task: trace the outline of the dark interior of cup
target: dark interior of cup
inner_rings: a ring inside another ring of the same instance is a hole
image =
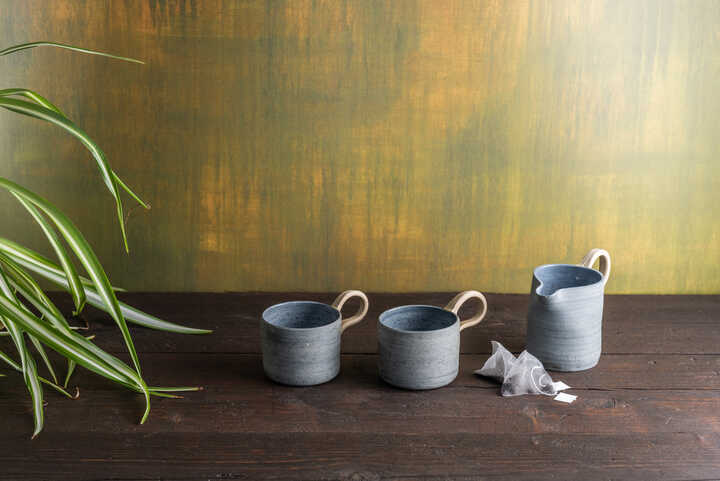
[[[430,306],[402,306],[384,312],[380,317],[380,321],[383,325],[397,330],[410,331],[432,331],[446,328],[454,324],[457,320],[456,315],[449,311],[438,307]]]
[[[331,306],[317,302],[305,301],[295,301],[275,305],[267,309],[263,314],[265,321],[275,326],[287,328],[314,328],[324,326],[332,323],[338,320],[340,316],[339,312]]]
[[[535,270],[535,275],[542,284],[537,292],[541,295],[548,296],[560,289],[584,286],[594,284],[602,280],[602,274],[592,269],[580,266],[568,265],[559,265],[544,265]]]

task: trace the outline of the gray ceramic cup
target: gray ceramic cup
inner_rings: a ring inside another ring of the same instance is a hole
[[[457,295],[445,308],[423,305],[400,306],[383,312],[379,319],[378,329],[379,351],[379,374],[384,381],[397,387],[414,390],[433,389],[447,385],[455,379],[459,371],[460,332],[464,329],[480,323],[487,311],[487,303],[483,295],[476,291],[466,291]],[[461,321],[457,313],[463,303],[470,298],[480,298],[482,306],[479,312],[468,320]]]
[[[584,258],[580,265],[554,264],[540,266],[535,269],[532,283],[530,304],[527,319],[527,350],[541,360],[545,368],[558,371],[582,371],[593,367],[598,363],[602,348],[602,324],[604,289],[610,274],[611,262],[608,252],[601,249],[592,249]],[[590,267],[599,259],[599,271]]]
[[[336,377],[340,369],[340,355],[341,335],[344,330],[362,320],[366,315],[368,308],[368,299],[362,291],[350,290],[341,293],[331,305],[309,301],[295,301],[273,305],[263,312],[261,323],[261,337],[264,371],[269,378],[279,383],[296,386],[308,386],[324,383]],[[342,319],[341,310],[346,301],[353,297],[359,297],[362,303],[357,313],[346,319]]]

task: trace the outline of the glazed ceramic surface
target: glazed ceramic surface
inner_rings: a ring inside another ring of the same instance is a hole
[[[388,383],[401,388],[418,390],[442,387],[453,381],[457,375],[459,366],[460,330],[478,324],[483,318],[487,310],[487,304],[483,295],[476,291],[466,291],[455,297],[445,308],[421,305],[414,305],[397,307],[382,313],[379,319],[378,329],[379,351],[379,373],[382,379]],[[456,313],[465,301],[473,297],[481,299],[482,310],[469,320],[461,321]]]
[[[610,256],[606,251],[599,249],[592,249],[580,265],[554,264],[540,266],[535,269],[532,282],[527,331],[527,350],[543,362],[546,369],[562,371],[580,371],[594,367],[599,361],[602,348],[602,324],[604,288],[610,274]],[[599,259],[601,272],[590,267]]]
[[[345,329],[361,321],[367,313],[368,305],[367,297],[361,291],[346,291],[339,296],[332,305],[309,301],[288,302],[275,305],[264,311],[261,322],[261,337],[264,371],[269,378],[279,383],[296,386],[307,386],[319,384],[332,380],[340,371],[340,357],[341,335]],[[353,316],[343,321],[341,313],[342,306],[350,297],[360,297],[362,301],[361,309]]]

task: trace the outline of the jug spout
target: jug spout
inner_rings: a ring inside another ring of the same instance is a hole
[[[534,292],[540,300],[542,302],[547,304],[576,295],[585,290],[599,288],[601,291],[604,285],[602,274],[596,270],[580,266],[564,264],[543,265],[534,270]]]
[[[544,303],[548,304],[556,300],[561,297],[561,293],[566,289],[562,288],[557,288],[555,289],[549,288],[540,280],[538,285],[535,289],[535,293],[539,300]]]

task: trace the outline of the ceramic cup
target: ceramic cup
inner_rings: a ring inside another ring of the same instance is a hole
[[[546,369],[561,371],[580,371],[594,367],[599,361],[602,345],[602,324],[604,289],[609,277],[611,266],[610,256],[607,251],[600,249],[592,249],[583,259],[580,265],[554,264],[540,266],[535,269],[532,283],[530,304],[527,319],[527,350],[543,362]],[[599,259],[599,271],[590,267]]]
[[[487,311],[487,303],[483,295],[476,291],[466,291],[457,295],[445,308],[423,305],[400,306],[383,312],[380,317],[378,327],[379,351],[379,373],[381,378],[388,383],[397,387],[416,390],[439,388],[448,384],[456,378],[459,368],[460,332],[464,329],[480,323]],[[470,298],[477,298],[481,300],[482,306],[479,312],[468,320],[461,321],[457,313],[462,304]]]
[[[279,383],[296,386],[307,386],[319,384],[332,380],[340,371],[340,355],[341,335],[344,330],[362,320],[366,315],[368,308],[368,299],[362,291],[350,290],[340,294],[331,305],[309,301],[301,301],[287,302],[271,306],[263,312],[261,323],[261,336],[264,371],[269,378]],[[359,297],[362,303],[357,313],[346,319],[342,319],[341,310],[346,301],[353,297]]]

